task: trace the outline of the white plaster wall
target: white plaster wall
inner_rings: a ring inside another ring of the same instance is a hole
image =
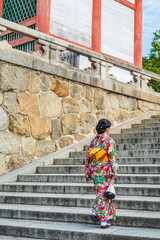
[[[135,0],[129,0],[127,1],[133,4],[135,4]]]
[[[93,4],[92,0],[51,0],[51,8],[50,29],[50,33],[69,40],[86,46],[91,48],[91,42],[92,20],[92,8]]]
[[[113,0],[102,0],[102,52],[107,53],[107,54],[124,60],[133,63],[134,61],[134,11],[131,9]]]

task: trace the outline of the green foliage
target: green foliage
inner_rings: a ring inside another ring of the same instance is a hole
[[[154,72],[158,74],[160,74],[160,30],[158,30],[152,34],[154,35],[153,39],[152,44],[151,42],[152,47],[150,51],[149,57],[143,57],[143,68],[150,71]],[[158,82],[154,80],[150,79],[148,83],[148,86],[151,86],[156,92],[160,92],[160,82]]]
[[[158,82],[154,80],[151,79],[151,81],[150,79],[147,85],[152,87],[155,91],[160,93],[160,82]]]

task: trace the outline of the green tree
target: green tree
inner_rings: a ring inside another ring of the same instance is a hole
[[[160,30],[158,30],[152,34],[154,35],[153,40],[151,44],[152,46],[150,52],[149,57],[143,57],[143,68],[150,71],[154,72],[158,74],[160,74]],[[151,86],[156,92],[160,92],[160,82],[158,82],[154,80],[150,79],[148,83],[148,86]]]

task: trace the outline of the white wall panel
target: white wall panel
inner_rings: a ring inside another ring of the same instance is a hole
[[[110,55],[124,60],[133,63],[134,61],[134,11],[131,9],[113,0],[102,0],[102,52],[103,52]]]
[[[127,1],[133,4],[135,4],[135,0],[129,0]]]
[[[50,29],[50,33],[69,40],[86,46],[91,47],[92,15],[92,9],[93,1],[91,0],[51,0],[51,10]]]

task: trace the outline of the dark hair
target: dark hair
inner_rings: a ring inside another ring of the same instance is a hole
[[[107,128],[111,127],[111,122],[109,120],[105,119],[101,119],[101,121],[100,119],[96,127],[96,130],[98,134],[101,134],[105,132]]]

